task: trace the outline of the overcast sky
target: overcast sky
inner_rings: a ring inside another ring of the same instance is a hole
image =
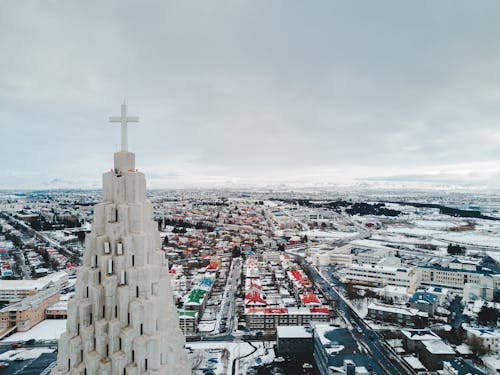
[[[0,1],[0,161],[0,188],[100,187],[102,173],[112,167],[112,154],[120,148],[119,125],[107,123],[108,116],[117,115],[125,98],[131,115],[140,115],[141,123],[129,127],[129,149],[136,153],[137,166],[146,173],[149,187],[230,186],[286,182],[300,184],[393,181],[500,186],[500,2],[496,1],[248,1],[30,1]]]

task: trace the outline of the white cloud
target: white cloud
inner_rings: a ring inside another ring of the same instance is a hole
[[[3,52],[0,62],[0,157],[13,173],[2,173],[1,187],[41,186],[47,181],[75,180],[93,186],[100,183],[100,172],[107,169],[119,144],[118,127],[107,124],[107,116],[116,114],[123,99],[130,103],[130,111],[140,116],[143,123],[130,128],[130,146],[137,153],[138,165],[152,176],[153,185],[205,184],[233,182],[249,184],[281,181],[341,181],[383,176],[431,175],[434,171],[446,181],[450,172],[465,183],[483,184],[500,169],[500,106],[500,46],[495,38],[500,34],[500,5],[496,2],[433,2],[405,3],[388,1],[359,5],[326,1],[312,4],[300,2],[224,1],[215,4],[191,1],[173,2],[91,1],[87,2],[4,3],[0,15],[0,42]],[[438,169],[454,165],[468,165],[480,178]]]

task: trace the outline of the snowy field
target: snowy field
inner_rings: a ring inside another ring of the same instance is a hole
[[[49,319],[45,320],[34,327],[30,330],[25,332],[19,332],[12,335],[2,340],[2,342],[15,342],[26,341],[30,339],[41,340],[39,341],[48,340],[58,340],[61,334],[65,331],[66,327],[66,319],[55,320]]]
[[[330,230],[328,231],[317,230],[315,229],[298,233],[302,238],[305,234],[309,239],[328,239],[335,240],[342,239],[355,238],[359,236],[359,233],[355,232],[343,232]]]
[[[386,230],[378,231],[373,235],[372,239],[381,239],[385,236],[387,241],[391,237],[395,240],[406,243],[413,238],[417,238],[421,240],[442,242],[446,243],[454,243],[467,246],[482,247],[489,249],[496,249],[500,250],[500,228],[498,224],[482,220],[476,220],[477,225],[474,230],[458,232],[450,231],[449,228],[456,227],[467,223],[464,221],[452,221],[443,218],[443,220],[416,220],[410,225],[389,225]]]
[[[0,361],[29,360],[35,359],[39,357],[45,353],[51,353],[55,351],[55,349],[47,348],[34,348],[32,349],[20,349],[10,350],[0,354]]]

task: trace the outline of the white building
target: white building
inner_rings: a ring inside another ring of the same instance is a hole
[[[417,268],[418,278],[423,286],[428,286],[448,288],[457,293],[462,293],[466,284],[475,284],[479,286],[468,286],[466,292],[472,294],[479,293],[481,298],[491,301],[499,291],[500,287],[500,275],[486,271],[478,270],[473,270],[469,267],[463,268],[461,263],[459,263],[460,267],[456,268],[435,266],[421,266]],[[457,263],[450,263],[451,266]]]
[[[317,266],[325,266],[333,264],[339,264],[344,265],[353,263],[354,256],[351,252],[351,245],[346,245],[341,247],[330,249],[321,249],[311,254],[312,262]]]
[[[167,374],[186,375],[192,373],[184,347],[184,337],[179,327],[179,321],[173,298],[168,269],[161,246],[157,223],[152,220],[153,207],[146,199],[146,184],[144,174],[135,170],[135,154],[127,152],[126,137],[126,125],[130,118],[126,117],[126,105],[122,105],[122,117],[116,120],[122,122],[122,151],[114,154],[114,170],[103,174],[103,201],[94,207],[94,220],[91,233],[86,237],[86,248],[83,259],[83,265],[78,271],[75,296],[68,304],[68,314],[67,329],[59,341],[57,366],[53,369],[53,374],[77,374],[81,375],[114,374],[136,375],[143,374]]]
[[[411,294],[415,290],[418,285],[418,281],[415,270],[412,268],[398,267],[392,267],[368,264],[351,264],[338,271],[338,275],[343,282],[350,282],[358,284],[377,286],[385,286],[389,285],[408,288]]]
[[[0,279],[0,301],[8,301],[10,302],[19,301],[42,290],[46,289],[53,286],[58,290],[67,286],[68,284],[68,274],[64,271],[53,273],[41,278],[32,280],[6,280]]]
[[[500,353],[500,329],[496,328],[497,329],[491,328],[483,328],[471,327],[464,324],[463,327],[466,332],[469,339],[474,337],[480,339],[483,347],[494,353]]]

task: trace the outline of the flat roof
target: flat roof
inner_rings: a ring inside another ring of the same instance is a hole
[[[423,344],[429,352],[433,354],[444,355],[455,355],[455,352],[452,347],[439,340],[425,340],[427,341],[422,341]]]
[[[26,290],[43,289],[51,282],[58,282],[69,275],[64,271],[53,273],[38,279],[24,280],[0,280],[0,291],[13,290]]]
[[[312,338],[312,333],[310,329],[310,328],[303,326],[277,326],[277,337],[280,338]]]

